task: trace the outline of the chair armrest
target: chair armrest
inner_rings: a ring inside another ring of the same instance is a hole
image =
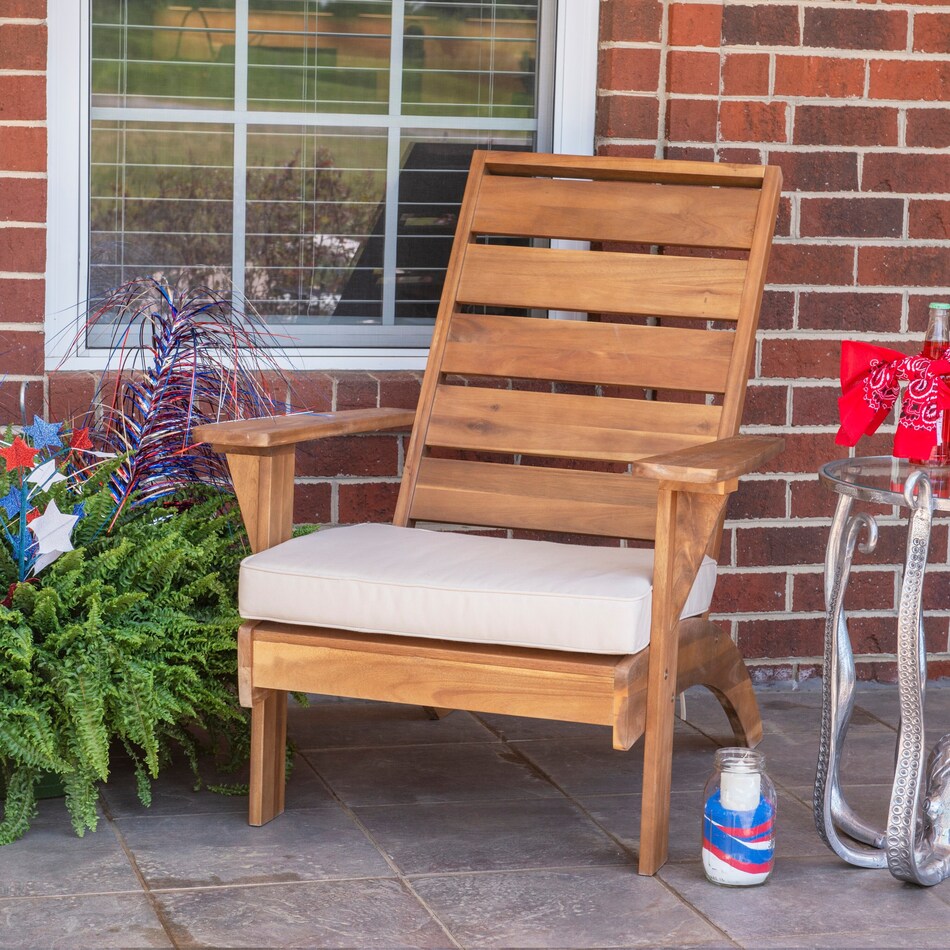
[[[243,451],[257,452],[328,437],[375,431],[406,428],[412,427],[415,414],[412,410],[385,408],[370,408],[321,413],[308,412],[264,418],[208,424],[196,427],[192,433],[194,441],[210,443],[214,450],[219,452],[238,453]]]
[[[225,453],[232,481],[253,552],[264,550],[290,538],[292,530],[295,444],[323,438],[364,432],[411,427],[415,413],[408,409],[372,408],[323,413],[302,413],[284,416],[210,424],[195,427],[192,434],[194,440],[209,443],[214,451]]]
[[[756,469],[766,461],[781,452],[784,447],[784,440],[776,437],[740,435],[645,458],[632,463],[633,473],[662,481],[679,483],[686,489],[691,485],[710,485],[728,482]]]

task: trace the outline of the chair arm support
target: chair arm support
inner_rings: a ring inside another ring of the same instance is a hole
[[[381,430],[410,428],[414,419],[414,411],[400,409],[374,408],[322,413],[302,413],[285,416],[202,425],[193,430],[193,439],[210,443],[214,450],[225,454],[252,551],[256,553],[289,539],[292,533],[295,447],[298,443],[329,437]]]
[[[246,451],[255,454],[260,451],[329,437],[374,431],[408,428],[412,426],[415,414],[413,410],[386,408],[370,408],[321,413],[306,412],[274,417],[209,424],[196,427],[192,432],[194,441],[210,443],[215,451],[231,453]]]
[[[762,464],[782,451],[785,440],[775,437],[740,435],[645,458],[631,463],[634,474],[676,484],[678,488],[689,490],[691,486],[707,486],[727,483],[758,468]]]

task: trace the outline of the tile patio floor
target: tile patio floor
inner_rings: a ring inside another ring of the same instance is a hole
[[[671,860],[654,879],[636,875],[641,754],[612,752],[607,729],[461,713],[433,722],[415,708],[319,699],[309,710],[292,709],[290,733],[302,751],[288,789],[288,812],[263,829],[245,825],[245,800],[192,792],[186,771],[171,769],[156,783],[152,808],[139,806],[129,772],[117,771],[103,793],[99,831],[76,839],[59,800],[43,802],[33,828],[21,841],[0,850],[0,947],[684,947],[947,947],[950,942],[950,882],[928,890],[901,884],[884,871],[850,869],[824,848],[815,833],[809,805],[816,758],[820,693],[761,690],[766,736],[763,747],[780,796],[776,871],[766,886],[736,891],[706,883],[698,860],[702,786],[712,764],[714,745],[727,741],[726,718],[709,694],[689,695],[686,721],[677,721]],[[882,825],[889,791],[882,782],[893,762],[896,690],[866,687],[859,696],[844,774],[852,805]],[[931,743],[950,724],[950,689],[933,688],[927,696]]]

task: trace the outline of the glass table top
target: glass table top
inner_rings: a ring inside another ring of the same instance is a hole
[[[935,467],[913,464],[905,459],[899,459],[888,456],[875,456],[840,459],[826,464],[819,471],[820,478],[838,492],[866,501],[885,504],[908,506],[903,490],[907,480],[914,472],[924,471],[930,479],[934,494],[934,510],[950,511],[950,467]]]

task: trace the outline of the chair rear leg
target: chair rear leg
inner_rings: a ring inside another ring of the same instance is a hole
[[[259,826],[268,822],[284,811],[286,729],[287,719],[287,694],[284,690],[260,689],[255,691],[252,702],[249,824]]]
[[[680,622],[680,662],[678,672],[677,691],[681,692],[691,686],[702,685],[710,689],[720,702],[730,722],[737,744],[755,747],[762,739],[762,725],[757,701],[749,674],[740,651],[722,628],[705,618],[696,617]]]
[[[751,748],[755,748],[761,740],[763,735],[762,723],[757,701],[748,672],[742,665],[745,676],[744,681],[733,685],[728,690],[724,690],[711,683],[703,684],[717,697],[729,720],[737,744]]]

